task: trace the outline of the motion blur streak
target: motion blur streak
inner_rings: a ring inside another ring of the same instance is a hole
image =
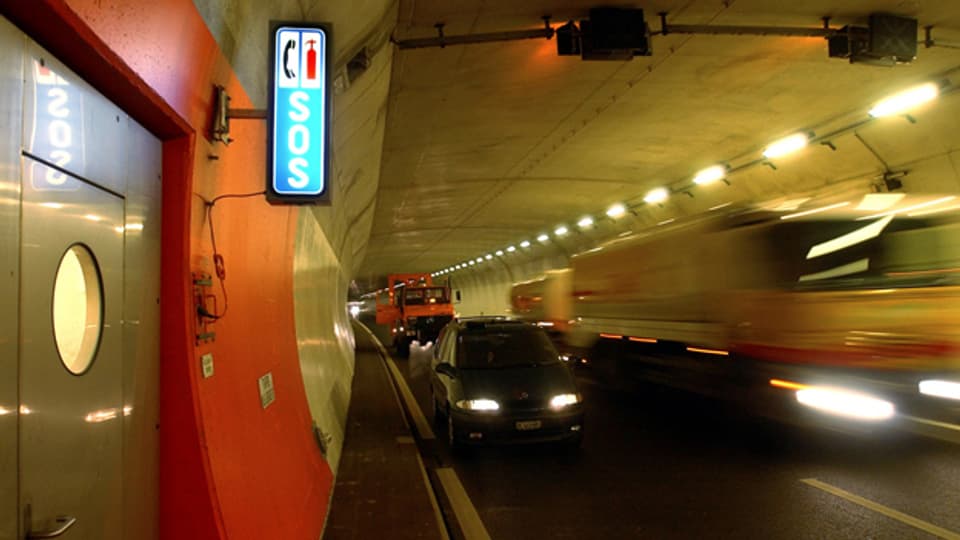
[[[722,350],[709,349],[693,347],[687,347],[686,350],[690,352],[693,352],[707,354],[722,356],[728,356],[730,352]]]
[[[769,382],[770,385],[776,387],[796,390],[800,390],[808,388],[809,386],[798,383],[776,379],[771,379]]]

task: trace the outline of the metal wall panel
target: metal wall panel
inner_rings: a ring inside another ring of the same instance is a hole
[[[18,350],[19,224],[20,172],[19,159],[20,137],[20,120],[22,101],[22,65],[24,37],[7,19],[0,18],[0,82],[0,540],[13,540],[17,533],[17,468]]]
[[[133,120],[127,120],[126,168],[128,185],[126,202],[125,235],[124,358],[123,371],[124,434],[123,447],[124,519],[124,538],[151,540],[158,538],[158,448],[159,400],[158,396],[159,362],[161,187],[161,143]]]

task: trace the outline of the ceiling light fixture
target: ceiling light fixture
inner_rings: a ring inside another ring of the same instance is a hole
[[[508,252],[512,252],[516,251],[516,247],[512,245],[510,246],[508,246],[506,250]]]
[[[549,240],[549,236],[546,234],[541,234],[537,237],[537,241],[542,242],[540,243],[545,243]]]
[[[903,113],[920,105],[935,99],[939,94],[939,88],[937,84],[932,82],[910,88],[906,90],[888,97],[875,104],[868,113],[872,117],[877,118],[890,116]]]
[[[666,188],[660,187],[661,188],[656,188],[648,192],[644,197],[644,201],[649,204],[653,204],[660,203],[666,200],[669,196],[669,192]]]
[[[804,133],[797,133],[780,139],[767,146],[763,152],[763,157],[769,159],[774,159],[782,157],[795,152],[807,146],[809,142],[809,136]]]
[[[504,251],[502,250],[497,250],[495,253],[496,256],[502,256],[504,255]]]
[[[693,182],[698,185],[708,185],[723,179],[726,175],[727,170],[725,166],[721,165],[714,165],[698,172],[694,177]]]
[[[606,212],[607,216],[613,219],[618,219],[626,214],[626,207],[620,203],[616,203],[609,208]]]
[[[593,226],[594,222],[592,218],[588,216],[581,218],[577,223],[578,227],[582,229],[587,229]]]
[[[531,243],[529,241],[525,240],[520,243],[520,247],[522,248],[526,248],[530,247]]]
[[[485,255],[485,257],[486,260],[491,260],[493,259],[493,255],[492,254],[489,254]]]
[[[554,234],[559,237],[562,236],[566,235],[569,231],[567,227],[565,226],[560,226],[555,229]]]

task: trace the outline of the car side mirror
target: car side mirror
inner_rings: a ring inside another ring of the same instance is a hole
[[[457,375],[457,368],[450,364],[445,362],[438,364],[435,368],[435,372],[449,376],[451,379],[455,379]]]

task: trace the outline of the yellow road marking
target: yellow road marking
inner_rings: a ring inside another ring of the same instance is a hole
[[[813,478],[799,480],[806,484],[871,510],[933,535],[950,540],[960,540],[960,534],[948,530],[882,505]]]
[[[490,536],[486,530],[473,504],[462,485],[455,471],[449,467],[442,467],[435,470],[445,492],[466,540],[490,540]]]

